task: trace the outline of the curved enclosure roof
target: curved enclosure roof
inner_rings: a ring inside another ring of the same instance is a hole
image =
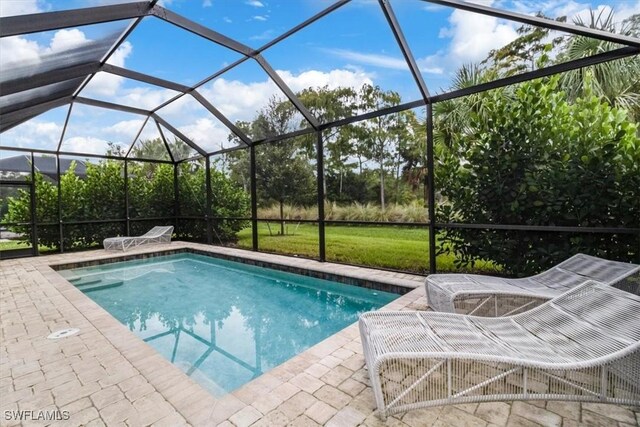
[[[373,85],[398,93],[402,102],[391,109],[398,111],[632,55],[640,52],[640,39],[545,18],[530,12],[495,8],[454,0],[354,0],[303,2],[250,0],[243,2],[173,2],[164,7],[156,1],[96,2],[102,5],[73,10],[75,0],[53,2],[47,11],[9,6],[10,2],[2,2],[0,29],[2,55],[0,67],[0,145],[6,149],[33,150],[46,153],[142,158],[145,141],[161,139],[166,150],[149,154],[145,158],[175,162],[198,156],[219,153],[260,142],[323,129],[390,111],[364,105],[350,117],[339,117],[333,123],[325,123],[317,106],[306,105],[299,93],[309,88]],[[613,49],[591,57],[574,60],[448,92],[454,67],[478,59],[479,44],[491,37],[493,49],[510,42],[522,24],[550,28],[552,37],[573,34],[612,42]],[[280,135],[246,135],[241,124],[250,122],[274,99],[297,110],[294,122]]]

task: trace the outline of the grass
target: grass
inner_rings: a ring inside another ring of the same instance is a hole
[[[428,272],[429,262],[428,229],[414,227],[382,226],[328,225],[325,230],[326,246],[326,259],[330,261],[422,273]],[[264,251],[313,258],[318,258],[318,225],[287,223],[287,234],[283,236],[279,235],[280,225],[276,220],[271,222],[259,222],[259,250]],[[471,269],[462,270],[454,265],[454,255],[441,255],[437,257],[438,272],[457,271],[470,271]],[[252,238],[251,227],[239,231],[238,247],[252,248]],[[26,249],[31,246],[19,240],[0,242],[0,250]],[[496,267],[489,262],[479,262],[471,271],[482,273],[496,273]],[[41,245],[39,251],[45,253],[54,249]],[[270,236],[269,225],[273,234]]]
[[[0,251],[12,250],[21,249],[29,249],[32,247],[31,242],[26,241],[22,240],[10,240],[8,241],[4,241],[0,242]],[[44,253],[56,250],[55,249],[44,245],[38,245],[39,252]]]
[[[326,259],[330,261],[424,273],[428,272],[429,264],[428,229],[420,228],[412,228],[392,226],[332,226],[326,226]],[[294,235],[270,235],[267,223],[259,222],[259,250],[314,258],[318,258],[318,230],[315,224],[301,224],[296,228],[296,224],[288,224],[288,232]],[[454,257],[450,255],[437,256],[437,270],[442,271],[461,271],[454,264]],[[251,227],[240,231],[238,246],[248,248],[252,246]],[[488,262],[480,262],[473,268],[473,272],[495,272],[497,268]],[[274,234],[279,231],[279,223],[274,221],[269,223]]]
[[[414,201],[406,204],[390,204],[384,209],[377,205],[372,203],[368,203],[362,204],[355,202],[348,204],[340,204],[333,202],[325,202],[325,220],[361,221],[394,222],[407,222],[412,223],[428,221],[427,208],[419,201]],[[313,220],[318,217],[318,213],[317,206],[301,206],[286,204],[283,207],[283,214],[285,219],[294,219]],[[258,208],[258,217],[275,220],[280,218],[280,208],[278,204],[270,206]]]

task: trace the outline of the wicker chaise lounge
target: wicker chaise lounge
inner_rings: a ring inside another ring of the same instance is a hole
[[[116,237],[104,239],[103,244],[105,250],[118,250],[125,251],[130,248],[148,244],[170,243],[174,227],[172,226],[156,226],[143,235],[139,236],[123,237]]]
[[[515,279],[468,274],[436,274],[428,276],[425,283],[428,303],[434,311],[496,317],[514,314],[528,310],[589,280],[610,284],[631,280],[636,273],[640,273],[640,265],[608,260],[584,254],[577,254],[548,270],[532,277]]]
[[[589,281],[527,312],[508,317],[494,318],[430,312],[369,312],[361,315],[359,323],[365,358],[378,409],[383,419],[390,414],[424,407],[487,401],[512,400],[563,400],[640,405],[640,299],[638,295],[593,281]]]

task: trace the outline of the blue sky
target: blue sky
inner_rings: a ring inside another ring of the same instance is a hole
[[[354,0],[324,18],[264,52],[264,56],[294,91],[313,86],[351,86],[356,88],[368,83],[399,92],[405,102],[418,99],[420,95],[376,0]],[[462,63],[481,61],[491,49],[502,46],[515,38],[518,24],[439,6],[417,0],[392,0],[392,5],[429,89],[433,94],[447,89],[452,74]],[[241,55],[152,17],[144,19],[121,47],[108,61],[113,64],[192,86],[237,59]],[[325,0],[160,0],[162,6],[254,48],[258,48],[285,31],[329,6],[333,2]],[[271,96],[283,96],[256,62],[249,61],[200,88],[200,92],[232,120],[250,120]],[[41,58],[48,53],[61,54],[75,46],[122,31],[129,22],[119,22],[11,38],[2,40],[3,58],[0,64],[4,70]],[[106,141],[115,141],[127,147],[142,126],[143,117],[84,107],[75,109],[72,120],[85,124],[64,138],[63,148],[75,151],[103,152]],[[586,17],[589,9],[615,9],[619,18],[640,12],[640,0],[486,0],[485,4],[530,14],[541,11],[550,16]],[[177,94],[173,92],[100,72],[80,95],[152,109]],[[192,98],[188,97],[162,109],[159,113],[188,136],[210,149],[225,147],[227,130]],[[35,145],[50,149],[59,139],[53,130],[61,127],[68,109],[60,108],[0,136],[1,145]],[[3,0],[0,4],[2,16],[114,3],[107,0]],[[152,137],[153,126],[147,126],[142,137]]]

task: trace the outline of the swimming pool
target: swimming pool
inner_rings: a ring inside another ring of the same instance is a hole
[[[65,278],[183,371],[216,396],[224,395],[342,329],[356,321],[360,313],[378,308],[394,300],[398,295],[190,253],[186,253],[59,271]]]

